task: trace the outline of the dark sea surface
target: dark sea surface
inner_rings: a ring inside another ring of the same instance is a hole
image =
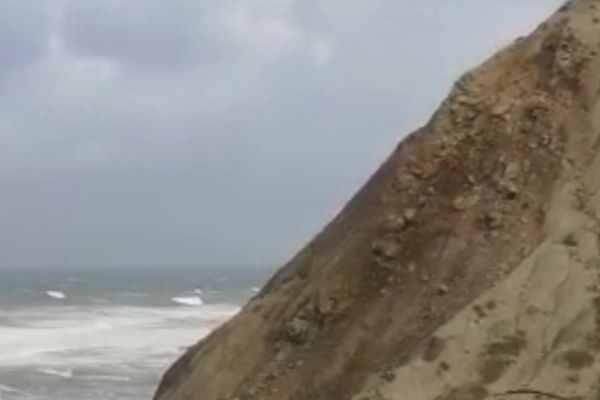
[[[266,280],[273,271],[267,268],[148,267],[142,268],[63,269],[58,268],[38,269],[0,270],[0,400],[30,399],[49,400],[150,400],[162,373],[187,347],[235,314]]]

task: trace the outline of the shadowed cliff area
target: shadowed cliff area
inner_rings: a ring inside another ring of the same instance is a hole
[[[381,168],[322,232],[272,278],[260,294],[250,301],[238,315],[192,348],[167,371],[156,393],[155,400],[393,400],[398,399],[481,400],[499,395],[597,399],[600,394],[600,219],[599,95],[600,81],[600,0],[578,0],[567,3],[528,37],[521,38],[460,79],[428,123],[401,142]]]

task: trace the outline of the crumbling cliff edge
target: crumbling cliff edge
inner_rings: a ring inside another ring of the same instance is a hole
[[[164,375],[155,400],[393,400],[398,399],[479,400],[500,396],[600,399],[600,55],[600,0],[575,0],[566,4],[526,38],[521,38],[460,79],[428,123],[401,142],[384,164],[336,218],[270,280],[262,292],[246,305],[240,314],[193,347]]]

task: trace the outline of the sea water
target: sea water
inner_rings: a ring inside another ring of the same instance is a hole
[[[183,351],[236,313],[242,304],[256,292],[271,272],[266,268],[256,268],[156,267],[158,268],[34,269],[0,270],[0,400],[30,399],[49,400],[150,400],[162,374]]]

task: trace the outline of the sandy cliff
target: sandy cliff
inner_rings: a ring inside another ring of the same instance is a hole
[[[576,0],[568,3],[527,38],[520,39],[460,79],[428,123],[401,143],[380,169],[328,227],[272,278],[267,287],[232,320],[194,346],[165,374],[155,400],[351,400],[392,400],[396,399],[481,400],[498,396],[596,399],[600,398],[600,245],[600,0]]]

